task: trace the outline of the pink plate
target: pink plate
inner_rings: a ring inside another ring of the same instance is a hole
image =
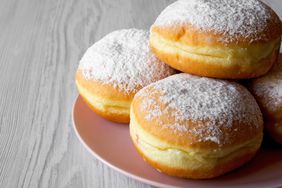
[[[91,154],[107,165],[125,175],[148,184],[161,187],[210,187],[253,187],[282,187],[282,148],[276,145],[268,146],[268,149],[263,148],[251,162],[239,169],[218,178],[210,180],[190,180],[171,177],[157,171],[142,160],[136,151],[131,141],[127,124],[120,124],[111,122],[104,119],[93,113],[83,101],[81,97],[78,97],[74,105],[73,112],[73,121],[74,129],[79,139]]]

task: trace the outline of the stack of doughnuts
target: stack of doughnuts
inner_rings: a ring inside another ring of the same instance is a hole
[[[272,9],[258,0],[178,0],[162,11],[149,31],[131,29],[115,31],[107,35],[88,49],[81,60],[76,75],[76,85],[81,96],[94,112],[111,121],[129,123],[129,130],[131,138],[135,147],[144,160],[159,171],[172,176],[195,179],[205,179],[212,178],[222,175],[239,167],[251,160],[260,148],[263,138],[264,128],[277,142],[282,144],[282,62],[277,61],[281,42],[282,26],[280,19]],[[248,79],[248,89],[235,81],[240,79]]]

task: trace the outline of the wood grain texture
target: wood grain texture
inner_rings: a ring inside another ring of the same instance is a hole
[[[74,82],[74,74],[80,58],[88,47],[107,33],[117,29],[134,27],[148,29],[162,9],[174,0],[47,0],[0,0],[0,81],[0,187],[88,187],[119,187],[123,188],[130,187],[151,187],[131,179],[109,168],[91,156],[80,144],[72,129],[71,112],[73,103],[77,93]],[[266,3],[272,5],[281,17],[282,8],[276,5],[279,0],[270,0]]]

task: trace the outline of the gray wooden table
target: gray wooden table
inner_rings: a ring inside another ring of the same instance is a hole
[[[27,187],[117,187],[123,188],[130,187],[151,187],[126,177],[104,165],[89,154],[76,137],[72,128],[71,113],[74,100],[78,94],[74,82],[74,75],[80,59],[87,47],[106,34],[117,29],[134,27],[148,29],[161,10],[173,1],[171,0],[44,0],[0,0],[0,184],[0,188]],[[282,8],[278,0],[269,0],[266,2],[274,8],[282,18]]]

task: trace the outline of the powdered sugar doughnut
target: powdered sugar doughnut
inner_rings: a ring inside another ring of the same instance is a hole
[[[134,97],[131,108],[130,121],[130,134],[136,148],[146,161],[159,170],[170,175],[174,176],[197,179],[212,178],[223,174],[240,166],[250,160],[259,148],[261,144],[263,132],[263,122],[261,113],[259,107],[254,98],[245,87],[233,82],[195,76],[182,73],[164,79],[143,88]]]
[[[97,113],[108,119],[119,122],[129,122],[129,109],[131,101],[135,93],[144,86],[173,74],[174,70],[156,58],[151,52],[148,46],[149,31],[133,29],[129,29],[127,30],[121,30],[112,32],[97,42],[86,51],[80,62],[76,75],[76,83],[80,94],[93,110]]]
[[[280,19],[270,7],[258,0],[178,0],[162,11],[151,28],[150,42],[153,52],[162,60],[166,63],[179,70],[197,75],[210,77],[221,78],[239,79],[256,77],[265,74],[271,67],[276,60],[280,43],[280,37],[282,33],[282,28]]]
[[[265,127],[272,137],[275,140],[282,145],[282,56],[280,55],[277,65],[268,73],[264,76],[256,79],[254,79],[250,82],[249,87],[250,90],[257,100],[257,101],[260,106],[264,116],[265,122]]]

